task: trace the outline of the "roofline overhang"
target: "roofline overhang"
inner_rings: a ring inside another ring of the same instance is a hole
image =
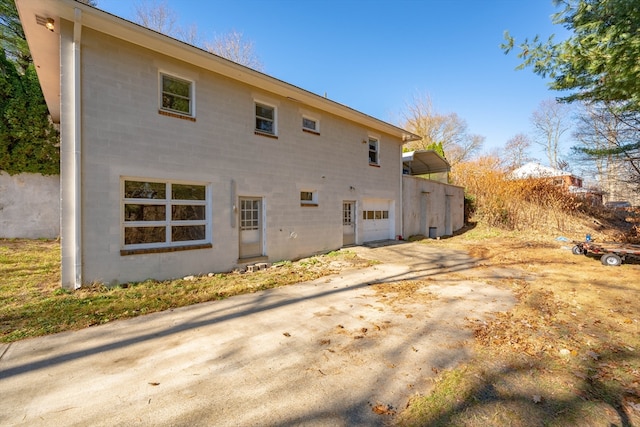
[[[60,117],[60,20],[74,22],[77,16],[74,10],[79,9],[82,14],[82,26],[126,41],[219,74],[237,81],[335,115],[366,126],[372,129],[398,137],[402,143],[419,140],[420,136],[329,99],[206,51],[91,6],[72,0],[16,0],[16,4],[32,55],[49,110],[54,122],[59,123]],[[52,32],[42,24],[42,19],[54,19],[55,27]]]

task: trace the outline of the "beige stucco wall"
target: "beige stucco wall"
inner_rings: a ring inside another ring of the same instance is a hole
[[[60,181],[59,176],[43,176],[39,174],[24,173],[12,176],[0,170],[0,238],[57,238],[60,233]]]
[[[351,200],[358,202],[360,219],[361,201],[367,198],[395,200],[391,237],[401,233],[401,142],[389,135],[372,133],[366,128],[327,113],[307,108],[299,103],[234,81],[85,28],[82,34],[82,228],[83,282],[135,281],[150,278],[160,279],[232,269],[238,264],[239,238],[237,223],[233,226],[232,182],[237,196],[263,197],[266,212],[265,253],[269,261],[293,259],[342,247],[342,201]],[[211,183],[213,248],[185,251],[122,256],[121,197],[120,183],[122,176]],[[158,114],[158,71],[195,81],[196,122]],[[278,139],[254,135],[254,104],[256,100],[275,105],[277,110]],[[368,145],[364,142],[370,134],[380,139],[380,168],[368,164]],[[312,115],[320,121],[320,135],[302,132],[302,114]],[[300,207],[300,189],[318,192],[318,207]],[[362,242],[362,224],[358,222],[357,239]],[[69,168],[70,156],[63,156],[63,168]]]
[[[405,175],[403,179],[403,237],[408,238],[415,235],[429,236],[430,228],[435,228],[435,237],[449,235],[464,226],[464,188],[416,177]]]

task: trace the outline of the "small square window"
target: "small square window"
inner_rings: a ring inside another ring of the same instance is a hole
[[[275,135],[276,133],[276,128],[275,124],[276,114],[274,107],[259,103],[255,102],[255,130],[259,132],[264,133]]]
[[[312,206],[317,206],[318,202],[317,201],[317,192],[313,191],[301,191],[300,194],[300,201],[301,205]]]
[[[369,163],[373,165],[379,165],[379,142],[377,139],[369,137],[368,141],[369,149]]]
[[[303,130],[313,133],[319,133],[319,124],[318,120],[308,117],[303,117],[302,120],[302,126]]]
[[[182,114],[189,116],[193,116],[193,83],[189,81],[165,74],[160,74],[161,80],[161,109],[167,111],[175,113]]]

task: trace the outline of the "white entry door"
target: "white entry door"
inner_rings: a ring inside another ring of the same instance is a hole
[[[263,237],[262,214],[262,198],[256,198],[240,197],[239,201],[240,207],[240,241],[239,258],[249,258],[263,255],[262,246]]]
[[[356,216],[355,205],[356,205],[354,201],[343,201],[343,246],[346,246],[355,244]]]

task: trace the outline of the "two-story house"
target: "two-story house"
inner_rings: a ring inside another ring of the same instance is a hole
[[[366,114],[74,0],[17,0],[16,3],[50,113],[61,129],[61,205],[62,285],[73,289],[90,282],[117,283],[229,270],[256,262],[294,259],[364,242],[397,238],[403,231],[403,199],[402,144],[420,137]],[[441,218],[440,233],[461,227],[460,221]]]

